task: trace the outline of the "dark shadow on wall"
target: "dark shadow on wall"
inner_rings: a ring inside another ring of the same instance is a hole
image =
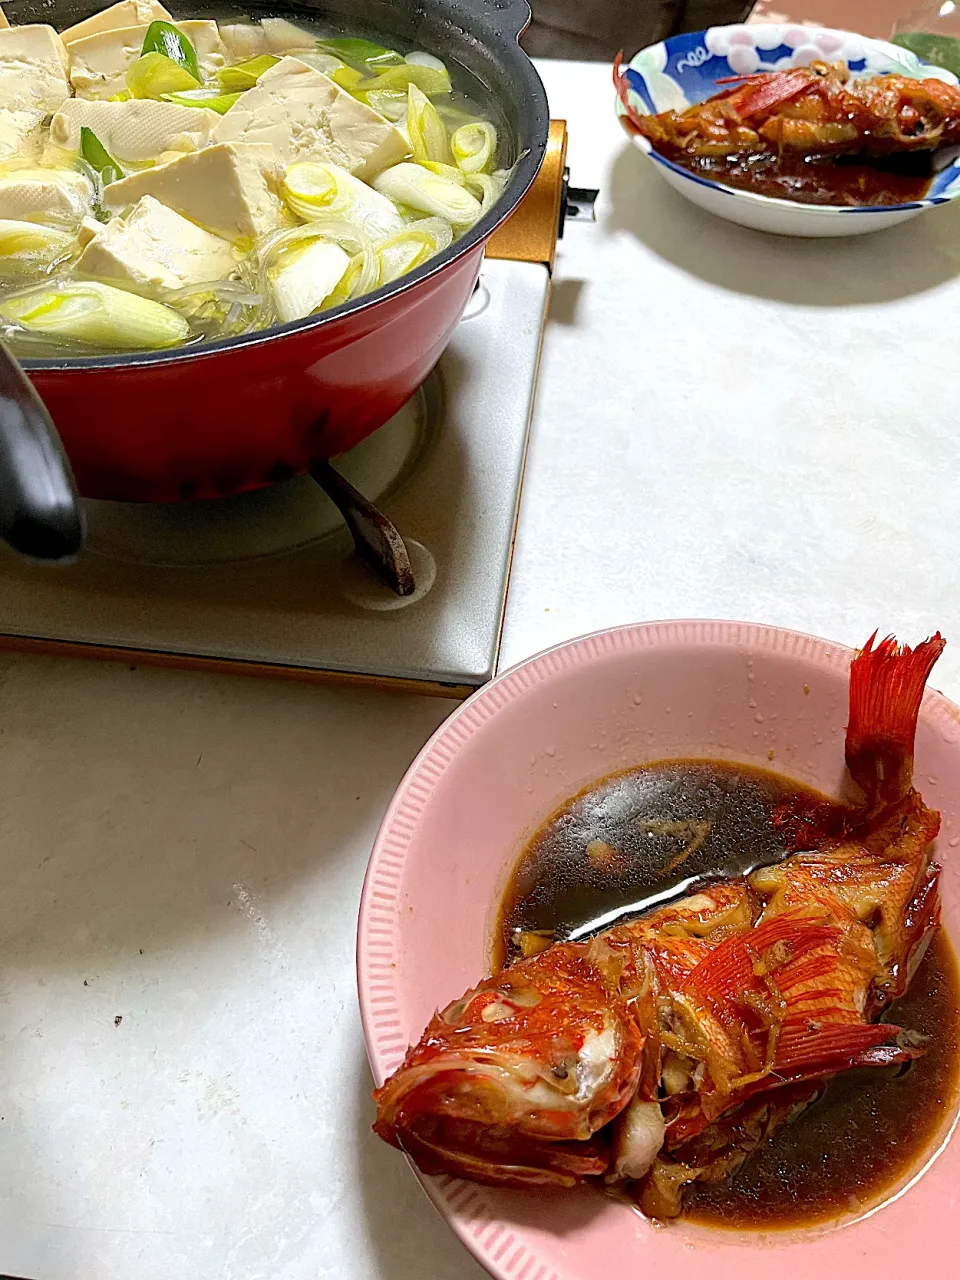
[[[530,0],[534,20],[521,42],[529,56],[585,60],[611,61],[621,48],[629,54],[677,32],[702,30],[708,27],[743,21],[754,5],[740,0],[582,0]]]

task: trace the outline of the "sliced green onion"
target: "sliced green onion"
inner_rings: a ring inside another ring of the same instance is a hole
[[[388,90],[364,92],[350,90],[354,97],[367,105],[391,122],[398,123],[405,119],[408,105],[408,96],[406,91],[396,90]]]
[[[357,253],[351,260],[347,270],[337,285],[325,300],[321,307],[322,312],[359,296],[356,287],[363,270],[364,262],[363,255]],[[378,276],[370,287],[375,287],[379,281]],[[373,262],[376,267],[377,259],[373,257]]]
[[[459,127],[454,133],[451,140],[451,148],[455,162],[464,173],[469,174],[487,172],[493,163],[497,147],[497,134],[493,125],[486,121],[476,121]]]
[[[255,86],[261,76],[281,59],[267,53],[248,60],[219,70],[216,77],[222,91],[226,93],[239,93]]]
[[[461,229],[471,226],[481,215],[481,203],[462,186],[411,162],[403,162],[384,171],[372,180],[372,186],[390,199],[417,209],[424,213],[442,218]]]
[[[402,221],[392,202],[343,168],[333,163],[303,162],[288,167],[280,193],[292,211],[307,222],[331,214],[337,214],[357,222],[368,235],[380,237],[399,229]]]
[[[316,47],[316,40],[314,35],[284,18],[262,18],[261,25],[269,51],[283,56],[287,55],[300,56],[301,51],[313,51]]]
[[[352,93],[364,79],[364,74],[355,68],[351,67],[344,63],[341,63],[327,74],[332,80],[345,90]]]
[[[352,72],[334,56],[311,50],[298,50],[293,51],[290,55],[332,79],[335,72],[349,70],[356,76],[362,78],[360,72]]]
[[[77,240],[71,233],[39,224],[9,219],[0,219],[0,271],[20,273],[27,270],[40,269],[46,270],[71,253]]]
[[[422,162],[422,166],[431,172],[461,186],[467,186],[467,176],[458,167],[445,163],[439,163],[431,161]]]
[[[346,63],[372,70],[381,67],[387,67],[403,63],[401,55],[395,51],[367,40],[356,38],[318,40],[317,45],[319,50],[330,53],[340,58]]]
[[[481,216],[485,215],[493,206],[501,196],[506,184],[506,178],[502,175],[475,174],[466,176],[466,187],[480,200],[481,210]]]
[[[189,38],[173,24],[162,20],[151,22],[146,32],[140,56],[158,52],[186,69],[199,84],[202,80],[195,48]]]
[[[131,100],[131,96],[132,96],[128,90],[122,90],[117,93],[110,96],[107,100],[113,102],[122,102]]]
[[[199,87],[200,79],[183,66],[159,52],[151,52],[143,55],[130,64],[126,74],[126,81],[129,92],[134,98],[160,100],[165,94],[185,91]]]
[[[208,339],[244,334],[273,323],[272,309],[267,306],[266,299],[239,280],[222,280],[198,285],[192,285],[168,292],[164,301],[189,320],[192,335]]]
[[[370,238],[352,222],[334,215],[325,215],[315,219],[308,225],[273,233],[258,245],[260,271],[258,287],[261,293],[272,293],[271,270],[280,258],[293,246],[322,239],[340,247],[352,258],[359,258],[360,266],[351,282],[351,297],[366,293],[377,286],[379,279],[378,261]]]
[[[104,186],[125,177],[124,170],[105,148],[92,129],[86,126],[80,126],[80,155],[100,177]]]
[[[405,62],[409,65],[419,65],[429,67],[446,74],[447,70],[445,64],[437,57],[424,51],[415,51],[405,55]]]
[[[430,218],[409,224],[403,229],[375,246],[380,268],[380,284],[388,283],[418,267],[449,246],[453,238],[452,230],[449,224],[438,218]]]
[[[450,149],[446,129],[430,99],[414,83],[408,85],[408,101],[406,118],[407,132],[412,148],[415,161],[421,164],[429,162],[444,163],[450,159]]]
[[[319,309],[350,267],[351,257],[339,246],[319,237],[313,240],[292,245],[279,255],[268,273],[271,284],[275,308],[281,323],[304,318]]]
[[[241,92],[223,93],[216,89],[204,88],[199,88],[192,90],[186,90],[180,93],[164,93],[161,99],[178,105],[210,109],[222,115],[226,113],[236,102],[241,96]]]
[[[399,89],[405,92],[410,84],[414,84],[424,93],[430,96],[449,94],[452,88],[449,75],[446,70],[438,71],[435,67],[405,64],[391,67],[377,73],[374,79],[362,82],[358,89],[369,92],[375,90]]]
[[[58,339],[83,342],[94,346],[136,350],[164,348],[176,345],[189,336],[189,326],[186,320],[169,307],[114,287],[94,282],[72,282],[40,286],[0,300],[0,315],[31,332]]]
[[[463,125],[473,123],[475,117],[453,103],[441,100],[437,104],[437,110],[451,134]]]

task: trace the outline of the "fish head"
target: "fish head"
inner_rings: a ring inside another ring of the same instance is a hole
[[[563,1144],[573,1144],[568,1157],[605,1168],[606,1156],[577,1150],[627,1105],[637,1088],[644,1040],[616,984],[623,961],[600,943],[556,947],[484,981],[435,1015],[419,1043],[411,1049],[398,1071],[374,1094],[378,1110],[376,1132],[394,1144],[411,1152],[428,1141],[437,1154],[434,1163],[450,1172],[462,1172],[465,1159],[500,1168],[551,1165]]]

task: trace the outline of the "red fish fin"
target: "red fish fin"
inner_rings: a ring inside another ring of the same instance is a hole
[[[864,792],[871,807],[895,803],[908,793],[912,783],[914,741],[919,709],[926,681],[945,644],[939,633],[911,649],[897,644],[893,637],[887,637],[874,648],[875,632],[851,664],[849,694],[849,719],[846,738],[846,763],[851,776]]]
[[[737,111],[744,120],[777,107],[797,96],[813,82],[814,76],[806,67],[771,75],[761,80],[757,79],[749,83],[743,96],[736,104]]]
[[[709,999],[714,1002],[732,1001],[737,1004],[745,991],[756,986],[758,981],[754,964],[772,949],[781,946],[784,954],[778,958],[781,966],[798,961],[804,954],[839,938],[839,931],[835,926],[785,913],[758,926],[748,934],[732,937],[715,948],[690,974],[682,984],[682,991],[696,999]]]
[[[888,1024],[825,1023],[812,1028],[809,1024],[785,1028],[778,1044],[774,1072],[790,1081],[820,1077],[862,1066],[890,1065],[911,1060],[924,1052],[920,1045],[901,1042],[902,1028]]]

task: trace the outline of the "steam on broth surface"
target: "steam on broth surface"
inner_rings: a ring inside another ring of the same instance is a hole
[[[156,0],[124,0],[63,31],[35,23],[0,29],[0,335],[19,356],[78,355],[166,348],[236,335],[320,313],[392,282],[449,247],[497,201],[508,177],[505,132],[453,84],[446,64],[427,50],[398,51],[355,33],[308,29],[281,19],[221,23],[173,16]]]

